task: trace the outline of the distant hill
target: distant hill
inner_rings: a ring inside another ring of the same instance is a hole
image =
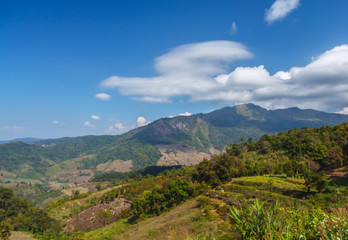
[[[34,138],[18,138],[16,139],[4,141],[0,141],[0,144],[4,144],[14,142],[18,142],[31,143],[41,141],[44,139]]]
[[[252,104],[245,104],[232,107],[227,107],[205,114],[198,114],[190,116],[181,116],[173,118],[163,118],[153,122],[149,125],[138,128],[118,136],[86,136],[82,137],[53,139],[37,141],[33,144],[20,143],[16,142],[0,145],[0,170],[4,171],[4,175],[14,174],[23,178],[36,178],[53,179],[58,182],[67,181],[78,183],[86,181],[96,173],[112,171],[125,172],[153,165],[190,165],[199,163],[204,158],[208,158],[213,154],[218,154],[229,143],[240,143],[241,138],[247,139],[251,137],[256,140],[265,134],[272,134],[293,128],[314,127],[325,125],[336,125],[343,122],[348,121],[348,115],[327,113],[314,110],[302,110],[298,108],[293,108],[277,110],[268,110]]]

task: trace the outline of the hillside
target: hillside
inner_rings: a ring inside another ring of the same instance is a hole
[[[348,120],[348,115],[326,113],[313,110],[303,110],[296,108],[277,110],[267,110],[252,104],[246,104],[233,107],[228,107],[205,114],[198,114],[187,117],[181,116],[173,118],[162,118],[148,125],[130,131],[124,134],[116,136],[87,136],[71,138],[50,139],[28,144],[21,142],[14,142],[0,145],[0,184],[8,187],[19,188],[24,191],[17,191],[22,197],[31,198],[31,196],[51,190],[47,197],[54,198],[67,191],[63,190],[77,187],[81,191],[88,191],[88,180],[96,174],[113,171],[120,172],[127,172],[131,170],[136,170],[153,165],[192,165],[197,164],[205,158],[209,158],[213,154],[219,154],[228,143],[240,143],[242,139],[258,139],[265,134],[272,134],[293,128],[312,127],[326,125],[335,125]],[[41,187],[31,188],[36,184],[41,184]]]
[[[18,139],[14,139],[6,141],[0,141],[0,144],[2,144],[14,142],[20,142],[31,143],[41,141],[44,139],[34,138],[16,138]]]
[[[201,239],[326,239],[346,239],[348,235],[348,123],[343,123],[336,126],[325,126],[314,128],[305,127],[300,130],[296,128],[274,135],[265,135],[255,142],[250,139],[239,144],[229,144],[225,153],[217,155],[194,166],[170,169],[151,168],[143,172],[136,172],[132,174],[108,174],[103,178],[96,178],[100,183],[93,183],[98,190],[87,193],[73,192],[72,196],[58,199],[49,203],[36,221],[43,218],[53,222],[60,222],[60,228],[56,226],[53,233],[59,239]],[[25,229],[19,225],[16,216],[20,208],[25,216],[29,204],[17,205],[21,200],[14,196],[10,189],[0,188],[0,201],[17,203],[15,212],[10,204],[0,205],[5,218],[0,218],[0,225],[9,226],[9,230],[34,232],[36,237],[52,238],[52,229],[43,229],[36,232],[32,228]],[[151,176],[152,171],[157,176]]]

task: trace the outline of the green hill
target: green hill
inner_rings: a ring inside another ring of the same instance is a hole
[[[47,239],[205,239],[346,239],[348,226],[348,123],[343,123],[336,126],[324,126],[313,128],[304,127],[300,129],[296,128],[273,135],[265,134],[256,142],[250,139],[237,143],[229,144],[225,152],[205,160],[194,166],[177,168],[151,167],[140,171],[124,174],[104,174],[95,179],[96,190],[85,193],[75,190],[71,196],[58,199],[49,203],[43,211],[16,197],[11,189],[0,187],[0,223],[1,229],[32,232],[36,237]],[[54,223],[60,222],[60,227]]]
[[[229,143],[241,143],[241,139],[258,139],[265,134],[272,134],[287,130],[291,128],[314,127],[325,125],[335,125],[348,120],[348,115],[327,113],[313,110],[303,110],[296,108],[277,110],[267,110],[252,104],[245,104],[233,107],[228,107],[205,114],[198,114],[186,117],[164,118],[157,120],[146,126],[140,127],[118,136],[89,136],[43,140],[33,143],[14,142],[0,145],[0,183],[9,187],[31,187],[27,184],[45,184],[47,188],[58,191],[54,195],[66,188],[85,183],[96,174],[113,171],[120,172],[127,172],[131,170],[138,170],[147,166],[158,165],[193,165],[198,163],[214,154],[218,154]]]

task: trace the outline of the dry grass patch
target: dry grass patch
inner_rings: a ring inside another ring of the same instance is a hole
[[[12,232],[12,233],[10,237],[10,240],[35,240],[35,239],[31,234],[23,232],[19,232],[16,231]]]
[[[118,236],[114,236],[115,239],[125,240],[156,239],[166,240],[167,239],[185,239],[193,236],[192,229],[192,218],[197,215],[201,211],[198,207],[198,202],[194,199],[190,200],[168,212],[156,217],[149,218],[145,220],[140,222],[133,227],[129,230],[122,234]]]

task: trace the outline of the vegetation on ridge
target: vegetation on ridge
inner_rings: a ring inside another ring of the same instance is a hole
[[[314,128],[297,128],[274,135],[264,135],[257,141],[240,139],[240,144],[233,143],[228,146],[225,153],[204,160],[196,166],[167,170],[156,176],[139,172],[123,176],[116,174],[102,175],[97,177],[111,182],[98,182],[98,192],[82,194],[76,190],[70,198],[60,199],[49,203],[42,216],[53,222],[60,221],[62,229],[58,227],[54,230],[59,239],[130,239],[137,234],[133,226],[142,226],[146,222],[173,215],[169,214],[188,201],[196,204],[196,210],[192,210],[191,220],[187,224],[186,238],[209,239],[327,239],[337,238],[344,239],[348,236],[347,206],[348,202],[348,186],[347,182],[348,162],[348,123],[343,123],[336,126],[326,126]],[[9,208],[5,208],[1,223],[4,229],[16,228],[14,222],[22,216],[10,216]],[[152,227],[141,234],[142,238],[159,239],[163,234],[165,228]],[[80,227],[81,222],[76,220],[76,216],[81,216],[88,225],[98,227],[97,229]],[[41,238],[45,238],[53,230],[49,228],[38,231]],[[21,229],[16,225],[17,229],[35,232],[31,224],[27,229]],[[173,228],[167,234],[178,236]],[[2,188],[2,192],[7,195],[8,189]],[[17,203],[14,208],[22,208]],[[28,224],[34,221],[29,217]],[[12,191],[11,198],[16,199]]]

